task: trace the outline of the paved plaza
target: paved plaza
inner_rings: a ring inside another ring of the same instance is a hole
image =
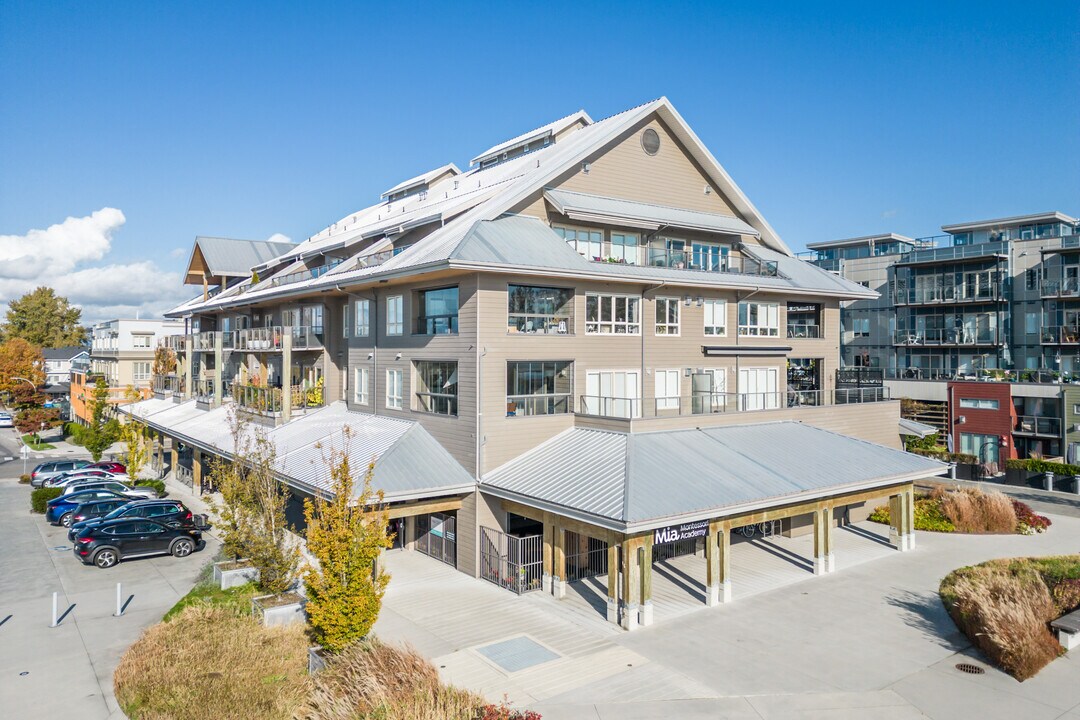
[[[952,569],[998,557],[1076,553],[1080,547],[1080,519],[1053,515],[1054,525],[1044,536],[967,536],[918,533],[916,549],[902,554],[874,539],[884,529],[865,522],[837,533],[837,572],[817,577],[791,558],[808,557],[809,538],[778,538],[732,544],[733,603],[710,608],[703,605],[699,557],[682,557],[654,568],[655,625],[628,633],[607,622],[580,582],[562,602],[542,593],[517,596],[416,553],[391,552],[385,561],[393,576],[376,630],[384,639],[408,642],[433,659],[447,681],[542,712],[546,720],[589,718],[865,718],[1073,718],[1080,720],[1079,658],[1065,655],[1023,684],[987,665],[945,614],[935,591],[941,578]],[[984,675],[966,675],[954,666],[969,660],[987,669]]]

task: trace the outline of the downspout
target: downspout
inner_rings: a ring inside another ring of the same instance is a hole
[[[377,325],[378,311],[378,299],[376,287],[371,290],[373,296],[369,297],[347,291],[338,285],[334,285],[336,290],[349,296],[372,302],[373,308],[369,313],[370,329],[369,331],[372,343],[372,352],[373,364],[370,403],[373,414],[377,415],[379,406],[376,398],[378,381],[378,329]],[[355,313],[355,308],[353,308],[352,322],[354,331],[356,322]],[[348,361],[346,361],[346,372],[348,372]],[[355,394],[355,387],[352,392]]]
[[[477,392],[476,397],[477,408],[476,427],[475,474],[478,484],[481,476],[483,441],[483,381],[482,360],[486,352],[481,349],[480,342],[480,330],[481,326],[480,311],[481,302],[480,297],[480,274],[479,271],[476,275],[476,289],[475,293],[476,317],[475,358]]]

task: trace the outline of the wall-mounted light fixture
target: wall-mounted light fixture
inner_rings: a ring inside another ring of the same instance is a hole
[[[698,296],[695,301],[697,306],[700,307],[702,306],[704,301],[702,296]]]
[[[591,168],[591,163],[587,162],[583,162],[581,167],[584,174],[588,174],[590,172]]]
[[[684,298],[684,305],[688,307],[691,303],[691,297],[687,294]]]

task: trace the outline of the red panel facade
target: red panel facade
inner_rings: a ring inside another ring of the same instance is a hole
[[[953,432],[954,452],[963,452],[962,434],[989,435],[998,437],[999,451],[996,460],[1002,469],[1006,460],[1017,457],[1017,451],[1012,439],[1012,432],[1016,422],[1016,416],[1009,383],[1000,382],[949,382],[948,387],[949,426]],[[997,400],[997,409],[962,407],[962,400],[976,401],[983,400]],[[985,462],[989,459],[984,457],[979,459]]]

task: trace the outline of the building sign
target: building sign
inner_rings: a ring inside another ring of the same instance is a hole
[[[664,527],[656,529],[654,532],[653,544],[657,545],[693,539],[708,536],[709,524],[707,520],[699,521]]]

